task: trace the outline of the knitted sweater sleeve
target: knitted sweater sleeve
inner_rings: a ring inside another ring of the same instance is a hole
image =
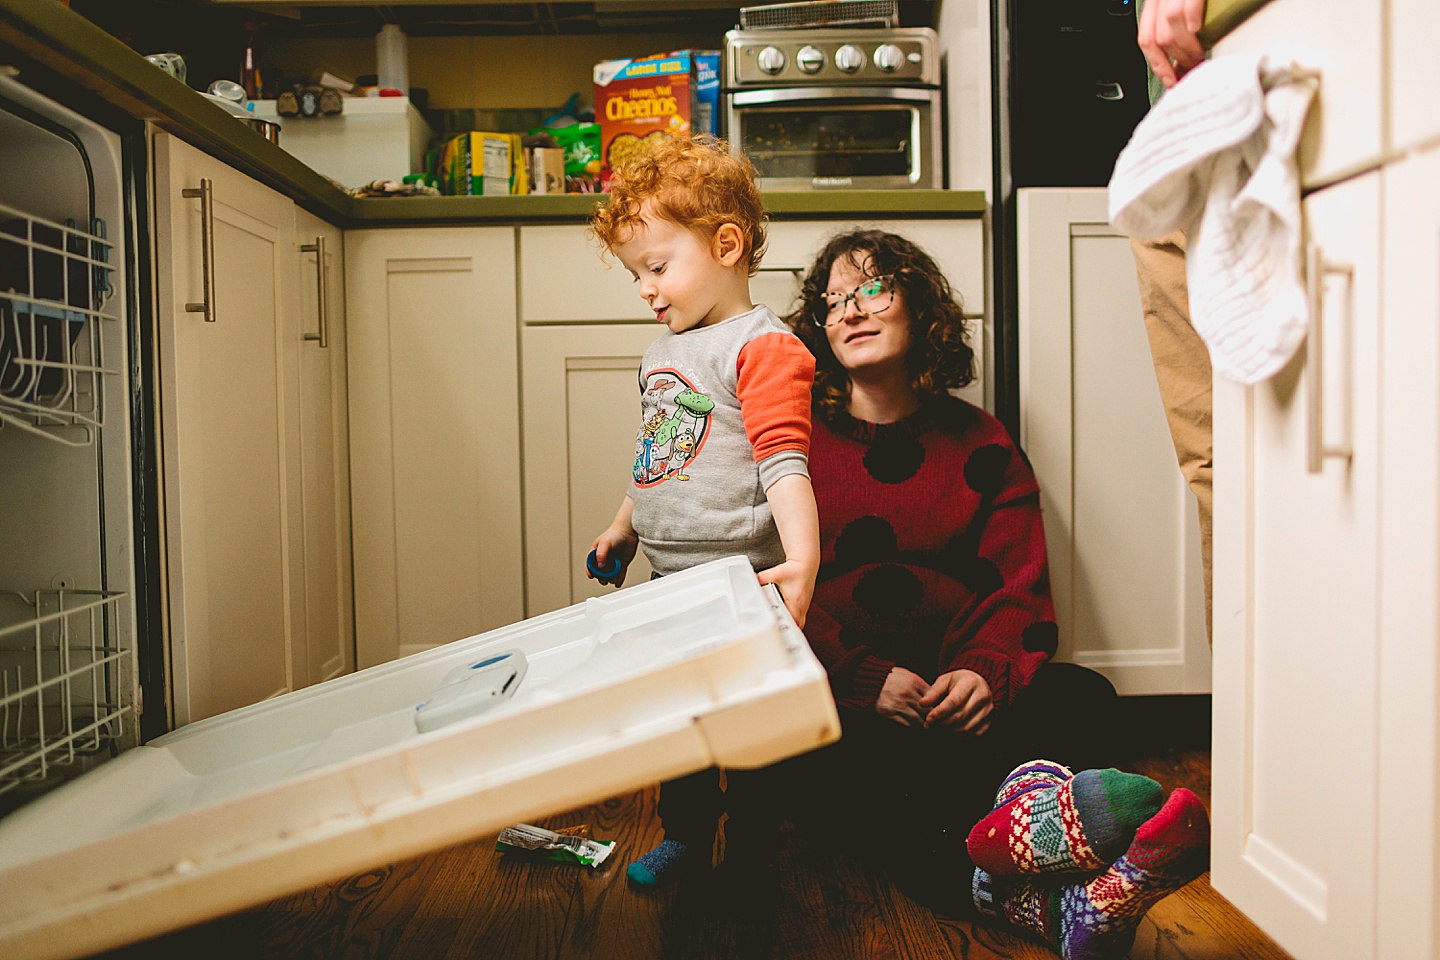
[[[826,669],[832,693],[837,705],[863,711],[873,710],[884,683],[895,663],[878,655],[869,645],[859,645],[852,649],[843,645],[840,640],[841,624],[817,603],[812,603],[807,616],[804,632],[813,652]]]
[[[1009,462],[989,513],[980,517],[975,580],[984,587],[952,619],[942,639],[939,661],[942,672],[968,668],[986,679],[997,707],[1007,707],[1028,683],[1040,665],[1055,653],[1058,641],[1051,595],[1038,487],[1029,466],[1017,449],[1008,446]]]

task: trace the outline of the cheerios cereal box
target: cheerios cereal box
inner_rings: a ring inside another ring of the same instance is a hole
[[[602,185],[608,183],[610,171],[629,157],[650,138],[715,134],[718,109],[718,89],[719,51],[682,50],[637,59],[605,61],[594,66],[595,112],[601,128]]]

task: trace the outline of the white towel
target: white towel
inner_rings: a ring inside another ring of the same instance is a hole
[[[1139,125],[1117,162],[1109,187],[1109,213],[1113,227],[1132,237],[1156,237],[1180,228],[1188,233],[1187,277],[1192,325],[1210,350],[1214,371],[1246,385],[1258,382],[1281,370],[1304,338],[1309,318],[1301,267],[1300,181],[1295,152],[1308,108],[1317,87],[1315,76],[1292,66],[1270,69],[1263,54],[1237,54],[1210,60],[1193,69],[1156,104]]]

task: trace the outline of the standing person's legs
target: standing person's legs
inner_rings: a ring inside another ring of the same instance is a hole
[[[1180,467],[1197,500],[1200,525],[1207,631],[1210,635],[1211,610],[1212,488],[1212,424],[1211,367],[1208,351],[1191,324],[1185,270],[1186,236],[1178,231],[1156,239],[1131,241],[1136,263],[1140,297],[1160,393]]]

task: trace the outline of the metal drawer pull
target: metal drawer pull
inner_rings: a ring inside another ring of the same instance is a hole
[[[302,338],[307,341],[318,341],[321,349],[328,348],[328,318],[325,275],[325,237],[319,234],[313,244],[304,244],[299,247],[302,253],[315,253],[317,260],[317,299],[318,333],[305,333]]]
[[[1324,279],[1327,274],[1346,277],[1347,288],[1353,288],[1354,269],[1352,265],[1332,264],[1326,263],[1319,245],[1311,243],[1307,249],[1307,296],[1309,301],[1311,324],[1308,332],[1307,357],[1308,368],[1307,385],[1307,469],[1310,474],[1319,474],[1322,469],[1322,461],[1329,456],[1349,460],[1353,458],[1353,444],[1349,435],[1341,444],[1327,444],[1324,437],[1323,402]]]
[[[215,268],[214,217],[212,179],[202,177],[199,188],[183,188],[182,198],[199,198],[201,202],[203,298],[202,302],[186,302],[186,312],[203,314],[206,322],[216,322],[215,301]]]

